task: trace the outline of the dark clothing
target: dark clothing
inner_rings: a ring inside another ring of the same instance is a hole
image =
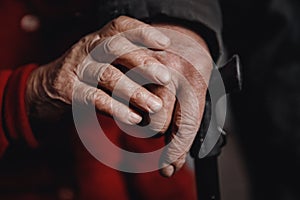
[[[242,1],[231,0],[222,1],[224,24],[224,40],[230,55],[235,52],[241,55],[244,85],[242,93],[235,95],[232,102],[239,137],[247,159],[247,166],[250,172],[255,200],[296,200],[300,199],[299,183],[300,177],[300,123],[300,59],[299,55],[300,49],[300,2],[296,0]]]

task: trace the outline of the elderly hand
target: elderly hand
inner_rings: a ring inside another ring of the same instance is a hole
[[[98,111],[114,117],[124,123],[129,124],[138,124],[143,119],[132,109],[113,98],[104,91],[112,92],[117,82],[123,86],[114,94],[122,98],[130,98],[132,104],[139,108],[151,113],[156,112],[161,109],[162,105],[161,100],[146,89],[127,77],[115,66],[120,65],[127,67],[129,69],[139,66],[139,73],[155,83],[162,85],[168,84],[170,80],[170,75],[166,67],[135,44],[142,45],[152,49],[161,50],[166,48],[170,43],[169,39],[163,34],[152,27],[137,20],[127,17],[122,16],[109,23],[99,31],[85,36],[60,58],[53,62],[38,68],[31,75],[27,83],[26,102],[29,117],[47,120],[59,118],[62,113],[74,101],[85,104],[93,104]],[[88,59],[92,51],[92,58]],[[118,58],[115,60],[109,60],[112,58]],[[112,65],[110,61],[114,61]]]
[[[200,124],[204,108],[206,90],[212,67],[212,61],[204,41],[200,36],[189,30],[181,27],[166,25],[157,25],[151,26],[131,18],[122,16],[109,23],[99,31],[88,35],[83,38],[61,57],[55,61],[37,69],[30,76],[27,84],[26,103],[29,115],[34,118],[49,120],[58,118],[71,103],[91,104],[95,106],[97,110],[111,116],[128,125],[138,124],[142,119],[138,111],[122,103],[118,99],[130,99],[130,103],[136,107],[150,113],[151,119],[150,128],[158,132],[165,133],[171,124],[171,134],[166,136],[171,140],[162,157],[162,166],[161,173],[165,176],[170,176],[184,164],[186,156],[195,137]],[[127,70],[136,69],[139,74],[156,85],[147,89],[139,84],[133,77],[125,76],[119,65],[123,66]],[[112,93],[119,98],[112,98],[108,93]]]
[[[176,26],[166,25],[156,25],[156,27],[162,27],[161,31],[171,39],[171,45],[164,51],[148,53],[168,67],[172,78],[170,84],[166,87],[159,86],[151,88],[153,92],[163,100],[163,108],[157,113],[153,114],[151,121],[152,130],[153,129],[164,133],[171,123],[171,133],[168,135],[170,143],[165,152],[162,159],[162,167],[161,171],[162,175],[169,177],[176,171],[181,168],[185,161],[186,155],[190,148],[199,128],[204,109],[206,92],[213,64],[212,60],[205,42],[199,35],[185,28]]]

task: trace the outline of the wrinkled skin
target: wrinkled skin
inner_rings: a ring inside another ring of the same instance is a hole
[[[134,107],[129,107],[110,96],[107,91],[114,92],[119,98],[128,98],[134,106],[151,114],[151,129],[164,133],[171,124],[171,137],[174,141],[165,152],[165,161],[161,170],[162,175],[169,177],[184,164],[186,155],[192,143],[201,121],[204,105],[207,85],[212,67],[211,59],[208,53],[199,52],[195,49],[200,45],[203,49],[207,50],[206,44],[200,36],[189,30],[178,26],[158,24],[151,26],[131,18],[122,16],[109,23],[99,31],[85,36],[60,58],[55,61],[37,69],[30,76],[27,84],[26,99],[27,110],[30,117],[46,120],[58,119],[65,112],[69,109],[72,103],[93,104],[100,113],[112,116],[116,119],[126,124],[132,125],[140,123],[142,118]],[[145,78],[156,84],[147,89],[125,75],[118,67],[120,65],[125,66],[128,70],[138,67],[138,73]],[[182,34],[169,34],[166,29],[176,30]],[[182,33],[190,39],[184,40]],[[122,85],[114,91],[116,84]],[[143,45],[142,49],[136,45]],[[115,60],[110,59],[117,56]]]
[[[123,73],[111,64],[103,62],[96,62],[94,59],[89,62],[84,62],[91,50],[100,42],[104,42],[104,54],[100,56],[106,58],[110,55],[120,56],[124,49],[129,51],[137,48],[132,42],[138,42],[150,47],[158,49],[162,49],[169,45],[170,40],[161,33],[145,24],[136,20],[125,17],[121,17],[116,19],[99,31],[86,36],[77,43],[64,55],[56,61],[40,68],[33,73],[28,82],[28,88],[27,102],[31,111],[30,114],[35,115],[40,118],[48,118],[51,109],[47,109],[43,104],[41,96],[47,97],[47,101],[52,107],[54,99],[56,103],[55,106],[61,108],[60,101],[71,105],[73,93],[75,100],[81,103],[91,103],[95,105],[98,110],[109,115],[113,115],[119,120],[128,124],[135,124],[140,122],[141,118],[135,112],[109,97],[104,91],[91,86],[85,83],[85,80],[89,80],[94,79],[99,82],[100,86],[108,90],[112,89]],[[120,57],[120,61],[127,60],[126,66],[129,68],[145,64],[152,65],[156,67],[144,67],[142,73],[147,77],[160,84],[164,84],[170,82],[170,76],[166,68],[155,59],[140,51],[138,52],[143,59],[132,59],[129,54]],[[132,101],[149,112],[158,111],[161,107],[162,103],[159,98],[152,94],[129,79],[123,79],[125,86],[121,92],[125,96],[131,91],[135,89],[136,93],[131,95]],[[133,29],[135,28],[127,38],[123,37],[111,37],[120,33]],[[113,107],[120,112],[113,113]],[[46,108],[49,112],[44,112]],[[35,108],[33,112],[31,107]],[[55,111],[60,109],[53,109]]]
[[[160,132],[164,133],[171,122],[171,138],[173,138],[173,143],[167,148],[165,158],[166,162],[161,164],[165,166],[161,171],[162,175],[170,177],[176,171],[182,167],[185,162],[186,156],[194,139],[200,125],[201,120],[204,108],[205,98],[208,83],[212,68],[212,59],[208,53],[208,49],[203,39],[195,33],[185,28],[172,25],[164,25],[160,24],[154,26],[175,30],[170,32],[162,30],[171,40],[171,44],[164,52],[153,52],[152,55],[162,63],[168,67],[171,73],[171,82],[165,87],[158,87],[151,90],[163,100],[163,107],[152,119],[154,129],[157,127],[163,127]],[[176,102],[175,93],[178,100]],[[165,122],[163,125],[159,123]],[[174,108],[175,112],[173,113]]]

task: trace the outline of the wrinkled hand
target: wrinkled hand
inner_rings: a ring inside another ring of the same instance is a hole
[[[29,116],[40,119],[51,120],[59,117],[73,101],[80,103],[94,105],[98,111],[114,117],[124,123],[129,124],[138,124],[143,119],[135,111],[108,95],[105,91],[112,91],[117,82],[122,87],[115,91],[115,95],[124,98],[130,98],[131,102],[135,106],[151,113],[155,112],[161,109],[162,103],[159,98],[126,76],[115,66],[120,65],[127,67],[129,69],[139,66],[139,73],[155,83],[163,85],[167,84],[170,80],[170,75],[166,67],[156,59],[150,56],[141,48],[135,44],[158,50],[165,49],[170,43],[169,39],[163,34],[152,27],[139,21],[125,16],[122,16],[109,23],[99,31],[85,36],[60,58],[53,62],[39,68],[34,71],[29,78],[27,85],[26,98],[26,103]],[[118,58],[115,60],[110,60],[114,58]]]
[[[143,110],[151,113],[151,119],[150,128],[158,132],[164,133],[171,124],[171,134],[167,136],[171,141],[163,156],[161,173],[165,176],[170,176],[184,164],[187,153],[194,139],[200,124],[204,108],[206,90],[212,67],[212,63],[205,43],[200,36],[186,29],[174,26],[156,25],[157,28],[168,28],[158,30],[154,27],[133,19],[122,16],[112,21],[99,31],[88,35],[83,38],[61,57],[55,61],[37,69],[30,76],[27,84],[26,103],[29,116],[35,118],[49,120],[59,118],[74,101],[88,105],[93,104],[98,111],[109,115],[126,124],[137,124],[143,119],[136,110],[130,108],[107,93],[112,92],[122,99],[130,99],[130,103]],[[152,82],[158,84],[148,90],[126,75],[117,67],[119,65],[124,66],[128,70],[138,67],[138,73]],[[179,32],[168,31],[166,29],[175,30]],[[117,84],[119,89],[114,89]],[[141,48],[143,46],[149,48]]]
[[[162,30],[171,40],[171,45],[165,51],[157,52],[149,52],[154,57],[169,68],[172,79],[170,83],[167,87],[155,87],[151,90],[163,100],[163,108],[157,113],[153,114],[151,121],[151,125],[153,129],[164,133],[171,123],[171,134],[169,139],[172,141],[166,150],[161,163],[163,167],[161,170],[162,175],[169,177],[176,171],[182,167],[185,162],[186,155],[190,148],[199,128],[204,109],[206,92],[212,68],[212,60],[205,42],[200,36],[189,30],[178,26],[162,25],[157,26],[173,30],[178,32]]]

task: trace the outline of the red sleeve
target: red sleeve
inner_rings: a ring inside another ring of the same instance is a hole
[[[29,75],[37,66],[32,64],[27,66],[21,67],[13,71],[5,70],[0,70],[0,109],[1,113],[0,118],[0,157],[4,153],[9,144],[9,141],[18,140],[22,140],[26,142],[29,146],[34,148],[38,146],[38,144],[33,134],[30,126],[28,117],[26,112],[25,101],[26,82]]]

